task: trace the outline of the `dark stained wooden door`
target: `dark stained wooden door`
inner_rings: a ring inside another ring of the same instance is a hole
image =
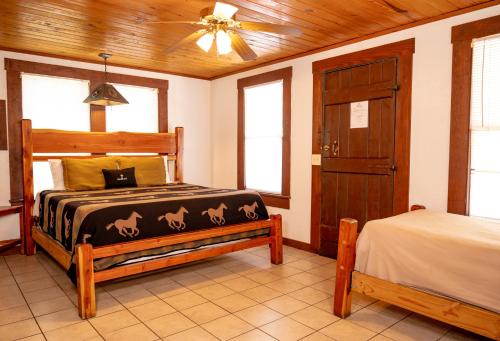
[[[324,73],[323,95],[321,189],[320,254],[331,257],[337,257],[339,222],[342,217],[349,217],[357,219],[361,230],[366,221],[393,215],[393,204],[394,172],[397,171],[394,162],[395,120],[397,81],[397,58],[376,60],[372,63],[328,72]],[[364,110],[354,110],[354,106],[368,107],[368,118],[363,114]]]

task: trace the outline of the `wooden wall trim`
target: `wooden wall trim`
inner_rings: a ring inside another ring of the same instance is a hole
[[[500,15],[479,20],[452,27],[452,36],[451,40],[453,44],[459,41],[471,41],[476,38],[480,38],[500,33]]]
[[[289,246],[294,248],[310,252],[313,251],[311,244],[296,240],[288,238],[283,237],[283,245]]]
[[[167,87],[158,88],[158,122],[159,132],[163,133],[167,133],[168,131],[168,85],[167,83]]]
[[[275,81],[283,80],[283,134],[282,165],[282,191],[280,195],[268,193],[261,193],[265,203],[270,206],[288,209],[290,197],[290,179],[291,157],[291,95],[292,67],[280,69],[248,77],[237,80],[238,96],[238,125],[237,132],[238,136],[237,157],[237,184],[239,189],[246,189],[244,172],[245,166],[245,157],[244,152],[245,148],[244,135],[245,128],[244,123],[245,112],[244,103],[244,88]]]
[[[18,53],[27,54],[46,57],[60,59],[87,63],[92,64],[101,64],[101,61],[97,62],[94,60],[83,58],[74,57],[52,53],[47,53],[36,51],[24,49],[13,48],[5,46],[0,46],[0,51],[6,51]],[[179,72],[174,72],[153,68],[142,67],[122,64],[113,63],[108,61],[107,65],[109,66],[151,72],[159,73],[163,74],[183,77],[202,80],[209,80],[209,78],[205,77],[187,74]]]
[[[458,214],[468,215],[470,154],[470,114],[472,59],[472,40],[478,38],[500,33],[500,16],[497,16],[452,27],[453,54],[452,61],[452,82],[450,124],[450,142],[448,188],[448,212]]]
[[[90,107],[90,130],[94,132],[105,132],[106,130],[106,115],[105,106],[91,104]],[[91,84],[90,88],[93,88]]]
[[[58,65],[41,63],[5,58],[5,70],[10,71],[16,71],[26,73],[38,74],[77,79],[90,80],[91,82],[100,83],[104,81],[104,72],[100,71],[77,68]],[[140,86],[154,88],[164,88],[168,89],[168,80],[164,80],[152,78],[112,73],[108,72],[107,77],[108,82],[115,83]]]
[[[393,214],[408,212],[409,200],[410,145],[411,117],[412,71],[413,55],[415,48],[415,38],[401,41],[361,51],[347,54],[314,62],[312,67],[313,75],[313,120],[312,143],[312,154],[320,154],[322,127],[322,93],[325,71],[359,65],[380,58],[398,58],[398,83],[401,89],[397,92],[396,104],[395,147],[395,163],[398,167],[394,177],[394,189]],[[312,165],[311,202],[311,249],[316,252],[319,248],[320,242],[321,186],[321,166]]]
[[[23,199],[22,180],[19,176],[22,171],[22,157],[21,134],[22,104],[22,94],[21,73],[18,71],[6,70],[7,80],[7,89],[8,129],[9,151],[10,183],[10,201],[13,205],[22,203]]]
[[[21,74],[26,73],[85,80],[90,80],[90,89],[104,81],[104,72],[64,66],[5,58],[5,68],[7,76],[7,111],[10,176],[10,182],[11,204],[20,204],[23,199],[23,188],[22,179],[18,176],[22,170],[21,123],[23,117],[22,110],[22,81]],[[166,80],[135,76],[112,73],[108,73],[107,80],[113,83],[147,87],[158,89],[158,114],[159,132],[168,132],[168,94],[169,82]],[[106,130],[106,118],[104,106],[91,105],[89,115],[91,131],[102,132]]]
[[[405,40],[396,42],[364,50],[338,56],[313,62],[312,69],[313,73],[322,72],[333,69],[347,67],[367,62],[377,58],[398,57],[404,54],[408,54],[412,55],[415,51],[415,38]]]
[[[7,150],[7,142],[8,144],[7,135],[7,123],[6,108],[6,104],[5,100],[0,100],[0,150]]]

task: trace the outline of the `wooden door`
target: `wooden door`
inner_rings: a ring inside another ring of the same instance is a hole
[[[320,254],[331,257],[336,257],[338,244],[339,222],[342,217],[350,217],[358,220],[360,230],[366,221],[391,216],[393,211],[394,177],[397,167],[394,163],[395,129],[397,78],[397,58],[387,58],[367,64],[325,72],[323,80],[323,93],[321,184]]]

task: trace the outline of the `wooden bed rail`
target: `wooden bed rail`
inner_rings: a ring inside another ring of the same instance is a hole
[[[81,318],[89,318],[95,316],[96,311],[95,294],[95,283],[102,282],[122,277],[156,270],[209,258],[236,251],[268,244],[270,248],[270,256],[272,264],[279,264],[283,263],[282,244],[282,215],[271,215],[270,219],[246,224],[227,226],[231,231],[224,230],[224,228],[212,229],[158,238],[146,248],[147,239],[138,241],[93,248],[91,244],[78,244],[75,249],[77,274],[78,308]],[[238,230],[241,232],[254,230],[267,227],[271,228],[269,236],[262,236],[243,240],[228,244],[204,248],[186,253],[165,257],[142,262],[123,265],[100,271],[94,273],[94,259],[112,255],[116,255],[184,242],[189,239],[194,240],[226,235],[233,233]]]
[[[107,245],[108,246],[93,247],[93,259],[103,258],[115,255],[145,250],[153,248],[157,248],[176,244],[189,242],[231,234],[233,234],[250,231],[263,228],[270,228],[274,226],[274,222],[270,220],[263,221],[251,222],[223,227],[213,228],[173,235],[153,238],[140,239],[123,243]]]

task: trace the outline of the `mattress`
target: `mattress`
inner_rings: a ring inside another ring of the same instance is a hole
[[[69,254],[74,255],[74,246],[84,241],[95,246],[101,246],[141,239],[164,236],[210,228],[261,220],[269,218],[266,208],[259,194],[255,191],[243,190],[217,189],[181,183],[157,187],[149,187],[84,191],[42,191],[38,197],[38,227],[63,246]],[[258,232],[241,234],[177,245],[162,249],[157,249],[113,257],[96,262],[96,270],[101,270],[139,257],[164,255],[176,251],[195,248],[269,233],[268,228]]]
[[[500,223],[481,219],[452,214],[435,212],[427,210],[419,210],[388,218],[370,221],[365,225],[357,241],[355,270],[371,276],[449,297],[496,312],[500,312]]]

